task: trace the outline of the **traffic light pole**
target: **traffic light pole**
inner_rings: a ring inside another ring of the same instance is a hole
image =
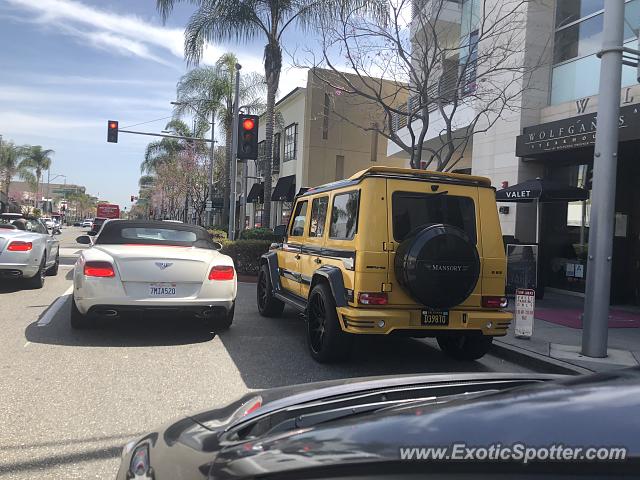
[[[591,213],[584,318],[582,341],[582,354],[589,357],[602,358],[607,357],[608,326],[615,208],[620,95],[623,55],[623,34],[625,2],[618,0],[605,0],[603,35],[603,48],[599,54],[601,58],[596,137],[594,152],[594,167],[591,201]]]
[[[209,170],[208,174],[209,180],[209,201],[211,202],[207,217],[209,228],[213,223],[213,210],[212,206],[213,202],[213,170],[215,151],[215,142],[214,138],[215,132],[215,108],[211,114],[211,134],[210,155]]]
[[[229,223],[228,236],[230,240],[235,240],[235,233],[236,199],[237,165],[238,133],[239,101],[239,86],[241,65],[236,63],[235,67],[236,71],[234,100],[233,111],[232,138],[232,154],[231,161],[230,184],[231,189],[230,200],[230,206]]]

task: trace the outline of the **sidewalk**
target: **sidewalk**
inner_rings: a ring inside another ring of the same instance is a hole
[[[580,355],[582,331],[581,317],[583,306],[583,298],[551,292],[547,292],[544,299],[536,301],[536,311],[532,339],[520,339],[514,337],[514,324],[512,324],[506,336],[495,339],[494,344],[497,348],[497,354],[505,356],[519,356],[522,363],[529,361],[540,367],[542,363],[547,363],[547,370],[558,371],[566,370],[575,373],[586,373],[590,371],[601,371],[640,365],[640,308],[626,306],[622,307],[612,306],[609,321],[608,341],[609,357],[602,359],[596,359]],[[510,298],[510,308],[513,312],[515,300]]]

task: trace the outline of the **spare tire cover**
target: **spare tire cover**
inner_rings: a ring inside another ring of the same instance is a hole
[[[432,224],[413,232],[398,247],[395,258],[395,273],[399,282],[412,298],[430,308],[445,309],[458,305],[468,298],[476,286],[479,277],[480,263],[477,249],[467,234],[458,227],[442,224]]]

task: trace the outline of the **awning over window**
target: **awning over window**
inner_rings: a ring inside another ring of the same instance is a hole
[[[264,183],[254,183],[251,188],[247,197],[247,203],[263,203],[264,195]]]
[[[292,202],[295,196],[295,175],[280,177],[272,193],[271,200],[274,201],[285,201]]]

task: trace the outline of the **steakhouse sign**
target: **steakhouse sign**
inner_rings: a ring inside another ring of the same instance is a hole
[[[597,127],[597,113],[588,114],[524,128],[522,134],[516,138],[516,155],[520,157],[533,157],[549,153],[578,148],[590,147],[594,145]],[[640,103],[621,107],[619,121],[619,141],[626,141],[640,138]]]

